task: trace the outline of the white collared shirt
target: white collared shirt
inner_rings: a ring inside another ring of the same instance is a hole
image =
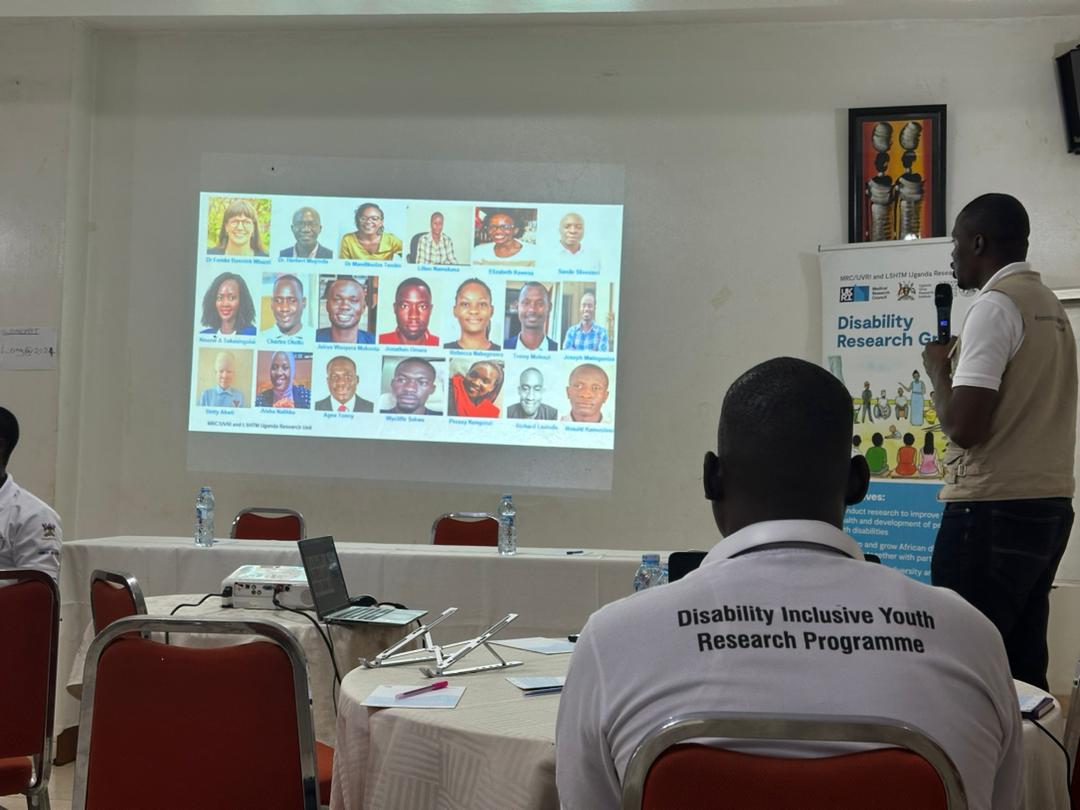
[[[29,568],[45,572],[59,583],[62,535],[59,518],[54,510],[31,493],[17,485],[9,473],[6,480],[0,488],[0,569]]]
[[[911,722],[935,738],[958,765],[973,810],[1013,810],[1019,806],[1022,788],[1021,727],[1015,691],[1000,635],[990,622],[952,591],[923,585],[890,568],[864,561],[855,541],[830,524],[793,520],[756,523],[733,534],[710,551],[700,568],[677,582],[643,591],[605,606],[592,615],[578,639],[560,702],[556,739],[558,791],[565,810],[618,809],[621,779],[632,753],[648,734],[670,718],[696,712],[732,711],[886,716]],[[739,750],[798,756],[857,750],[852,745],[740,744]],[[906,623],[891,623],[885,611],[900,611]],[[779,543],[811,543],[811,547],[762,547]]]
[[[952,381],[953,387],[968,386],[998,390],[1006,367],[1023,342],[1023,319],[1015,302],[1007,294],[988,288],[1002,279],[1015,273],[1032,271],[1029,262],[1016,262],[1004,266],[990,278],[976,297],[965,319],[961,332],[960,353]]]

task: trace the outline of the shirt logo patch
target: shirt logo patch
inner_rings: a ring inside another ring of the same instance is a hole
[[[56,539],[56,525],[51,523],[43,523],[42,528],[43,535],[45,538]]]

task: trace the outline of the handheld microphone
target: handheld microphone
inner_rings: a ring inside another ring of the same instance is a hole
[[[952,284],[942,282],[936,285],[934,297],[937,314],[937,342],[944,344],[949,342],[951,338],[951,309],[953,297]]]

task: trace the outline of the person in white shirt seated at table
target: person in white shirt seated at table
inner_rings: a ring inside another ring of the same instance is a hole
[[[564,810],[619,808],[621,778],[635,749],[654,729],[674,716],[718,711],[883,716],[914,724],[936,740],[958,766],[972,809],[1019,808],[1023,784],[1019,706],[1000,634],[989,621],[954,592],[921,584],[896,570],[865,561],[857,543],[841,530],[846,506],[863,500],[870,477],[864,456],[850,456],[851,399],[843,384],[819,367],[793,358],[778,358],[752,368],[733,383],[723,401],[716,454],[706,454],[703,484],[723,540],[711,550],[699,569],[675,583],[649,589],[603,607],[590,617],[575,646],[559,708],[556,737],[557,788]],[[815,461],[814,470],[777,463],[796,445]],[[794,745],[756,743],[746,752],[786,754]],[[819,757],[838,750],[803,743],[796,751]],[[805,406],[789,408],[796,396]]]
[[[59,518],[56,512],[33,494],[17,485],[6,469],[12,452],[18,443],[20,433],[18,421],[12,412],[0,406],[0,570],[26,568],[42,571],[50,576],[59,584],[62,536]]]

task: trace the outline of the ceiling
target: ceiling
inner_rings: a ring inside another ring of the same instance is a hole
[[[821,22],[876,20],[1029,18],[1080,14],[1080,0],[849,0],[351,0],[193,0],[184,4],[175,0],[0,0],[0,20],[29,22],[44,19],[74,19],[99,28],[159,29],[252,28],[329,28],[367,26],[400,27],[525,24],[586,24],[595,25],[660,23]]]

